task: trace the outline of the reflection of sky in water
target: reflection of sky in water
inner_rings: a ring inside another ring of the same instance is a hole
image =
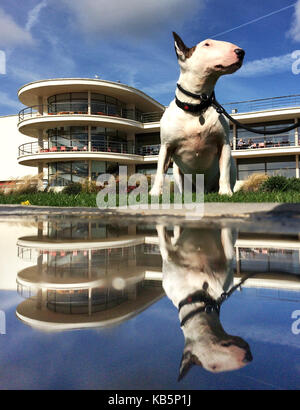
[[[299,293],[280,290],[258,289],[245,289],[241,292],[235,292],[223,306],[221,312],[221,320],[225,330],[229,333],[240,336],[249,343],[253,356],[253,361],[240,370],[226,373],[212,374],[195,366],[181,383],[177,382],[178,370],[184,342],[176,310],[170,301],[165,297],[137,316],[112,329],[70,331],[55,333],[46,333],[33,329],[19,321],[15,316],[16,307],[23,299],[11,291],[0,291],[0,309],[6,311],[7,335],[0,335],[0,389],[190,389],[297,389],[300,385],[300,335],[294,335],[291,330],[292,321],[291,315],[294,310],[300,309],[299,301],[300,297]]]

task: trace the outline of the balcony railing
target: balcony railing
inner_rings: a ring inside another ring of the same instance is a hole
[[[149,145],[137,147],[136,152],[137,154],[145,156],[152,155],[158,155],[159,153],[160,148],[160,144],[155,144],[157,145]]]
[[[248,135],[242,135],[238,136],[236,143],[236,150],[246,149],[269,148],[274,148],[289,147],[296,146],[296,141],[294,133],[290,132],[291,133],[285,133],[272,136],[252,135],[245,133]],[[300,146],[300,138],[298,144]]]
[[[75,143],[74,141],[69,144],[62,145],[50,143],[47,141],[43,141],[42,146],[37,142],[26,143],[21,145],[18,150],[18,157],[35,154],[52,153],[81,152],[106,152],[126,154],[132,154],[144,156],[153,156],[159,154],[160,144],[150,145],[145,145],[136,147],[133,142],[113,141],[92,141],[89,149],[87,140],[82,140]],[[296,146],[295,139],[288,135],[269,137],[265,138],[260,136],[249,139],[244,139],[240,138],[236,143],[236,150],[262,149],[275,148],[292,147]],[[231,141],[231,147],[233,150],[233,145]],[[298,144],[300,147],[300,138]]]
[[[133,109],[124,109],[119,106],[103,103],[91,103],[90,110],[86,102],[63,102],[61,103],[54,103],[46,105],[38,105],[24,108],[19,113],[19,122],[23,121],[23,120],[42,116],[61,115],[97,115],[124,118],[145,123],[159,121],[163,113],[161,112],[141,113]]]
[[[279,108],[294,107],[300,107],[300,93],[295,95],[285,96],[253,100],[237,102],[227,103],[223,104],[224,108],[230,113],[241,113],[268,110]]]
[[[56,154],[70,152],[76,153],[79,152],[106,152],[126,154],[133,154],[145,156],[158,155],[160,146],[159,144],[136,147],[132,142],[104,141],[92,141],[91,144],[90,151],[89,149],[87,141],[80,141],[76,145],[73,141],[71,145],[55,145],[44,140],[41,145],[37,142],[26,143],[19,146],[18,153],[19,157],[28,155],[37,154],[52,153]]]

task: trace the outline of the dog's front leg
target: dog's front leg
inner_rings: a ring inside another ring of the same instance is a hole
[[[181,192],[181,195],[183,191],[182,176],[180,170],[176,163],[173,160],[173,173],[174,181],[176,184],[178,188],[180,194]]]
[[[160,195],[164,180],[164,174],[167,170],[171,159],[171,151],[169,146],[165,144],[161,144],[159,155],[158,159],[157,170],[154,183],[150,193],[151,196],[158,196]]]
[[[220,179],[219,180],[219,194],[222,195],[227,195],[232,196],[232,192],[230,182],[230,177],[231,155],[231,149],[229,144],[225,143],[222,147],[219,160]]]
[[[167,261],[169,256],[169,248],[171,245],[171,241],[169,236],[167,233],[166,228],[164,225],[160,224],[161,225],[156,225],[156,228],[158,236],[160,249],[160,252],[163,260]]]
[[[233,264],[235,252],[234,247],[234,243],[235,241],[233,237],[233,233],[231,229],[229,228],[222,228],[221,231],[221,240],[224,253],[226,260],[226,279],[223,286],[223,290],[226,291],[232,287],[233,283]]]

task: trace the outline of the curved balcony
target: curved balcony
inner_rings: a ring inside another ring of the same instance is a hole
[[[37,161],[48,162],[54,161],[79,160],[90,160],[88,159],[115,161],[126,163],[130,162],[135,163],[141,163],[144,161],[144,157],[152,158],[153,157],[155,161],[159,151],[160,145],[149,145],[137,147],[131,141],[92,141],[90,145],[84,140],[75,145],[54,145],[44,140],[41,145],[37,142],[25,143],[18,147],[18,159],[19,163],[24,165],[35,166]]]
[[[114,128],[122,130],[132,129],[134,132],[143,129],[143,124],[158,123],[163,113],[159,112],[141,113],[133,109],[128,109],[122,108],[118,105],[96,102],[92,102],[89,107],[87,101],[75,101],[73,102],[65,102],[31,106],[23,109],[19,112],[19,118],[18,127],[20,132],[30,136],[36,137],[37,129],[37,125],[45,129],[53,126],[58,123],[61,125],[69,125],[81,123],[81,125],[100,125],[104,127]]]
[[[288,155],[292,154],[296,154],[300,152],[300,139],[297,141],[294,134],[290,132],[291,133],[286,133],[274,135],[273,136],[253,135],[246,134],[246,136],[242,136],[237,139],[234,150],[232,144],[231,145],[233,157],[238,158],[269,156]]]
[[[21,102],[26,106],[33,106],[37,104],[41,104],[40,97],[47,98],[58,94],[74,92],[82,92],[99,93],[126,102],[126,104],[132,104],[143,112],[151,112],[158,111],[162,112],[164,110],[164,106],[142,91],[122,83],[92,78],[59,78],[53,79],[41,80],[29,83],[20,88],[18,92],[18,96]]]

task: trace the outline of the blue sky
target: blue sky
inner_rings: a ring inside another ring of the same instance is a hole
[[[181,359],[184,340],[179,324],[177,310],[166,296],[137,316],[113,328],[58,332],[44,332],[31,328],[16,318],[16,306],[24,300],[12,291],[0,291],[0,309],[6,312],[6,335],[0,335],[0,389],[96,389],[100,390],[115,389],[133,390],[140,389],[162,390],[167,389],[193,390],[212,389],[299,389],[300,367],[299,357],[300,335],[294,335],[291,330],[291,313],[299,307],[299,292],[295,292],[267,289],[243,288],[243,292],[235,292],[222,307],[221,322],[228,334],[238,335],[248,342],[253,356],[253,361],[243,368],[237,371],[213,374],[195,366],[181,382],[177,382],[179,364]]]
[[[6,60],[5,71],[0,61],[0,115],[15,114],[22,107],[17,98],[17,89],[25,83],[46,78],[89,77],[121,82],[142,90],[167,106],[172,99],[179,72],[173,45],[172,31],[176,31],[189,47],[207,38],[233,42],[246,50],[245,66],[234,75],[222,77],[215,88],[219,102],[226,102],[293,94],[298,94],[300,75],[292,72],[293,65],[300,70],[300,43],[300,0],[252,0],[245,2],[234,0],[153,0],[149,1],[133,0],[62,0],[58,2],[53,0],[0,0],[0,58],[5,52]]]

